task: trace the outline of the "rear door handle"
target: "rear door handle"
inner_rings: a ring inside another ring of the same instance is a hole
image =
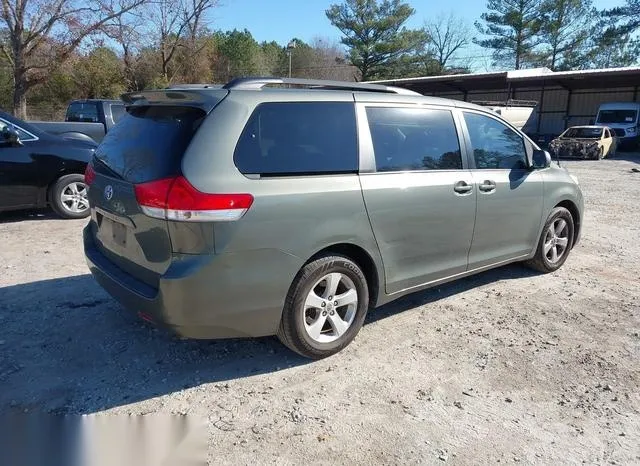
[[[487,193],[495,191],[496,187],[496,183],[494,181],[490,180],[487,180],[483,181],[479,186],[479,191]]]
[[[473,188],[473,185],[462,180],[457,182],[454,185],[454,191],[459,194],[470,194]]]

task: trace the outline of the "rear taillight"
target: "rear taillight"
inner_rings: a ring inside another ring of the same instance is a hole
[[[232,221],[240,219],[253,204],[253,196],[249,194],[210,194],[199,191],[181,176],[134,185],[136,198],[143,212],[150,217],[179,221]]]
[[[90,186],[93,182],[96,176],[96,174],[91,164],[87,164],[85,171],[84,178],[85,176],[85,185]]]

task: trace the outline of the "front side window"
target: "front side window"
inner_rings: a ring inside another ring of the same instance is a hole
[[[20,128],[14,125],[13,126],[13,127],[16,131],[21,141],[27,141],[32,140],[35,138],[33,136]],[[9,124],[3,120],[0,120],[0,139],[4,139],[3,133],[5,129]]]
[[[234,162],[242,174],[279,175],[347,173],[354,173],[358,171],[357,136],[354,104],[349,102],[272,102],[261,104],[255,109],[241,135],[234,154]]]
[[[476,168],[481,169],[525,169],[527,165],[527,158],[523,138],[513,130],[496,119],[480,114],[464,112],[464,117],[470,137]]]
[[[368,107],[366,111],[373,144],[377,171],[381,172],[396,171],[440,170],[462,169],[462,160],[459,142],[452,114],[449,110],[434,109],[381,107]]]

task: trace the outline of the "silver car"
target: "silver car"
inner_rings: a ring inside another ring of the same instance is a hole
[[[380,85],[291,79],[243,78],[221,87],[191,86],[125,95],[128,114],[107,134],[86,172],[92,218],[83,233],[88,266],[100,285],[140,317],[191,338],[257,337],[275,334],[291,349],[309,358],[328,357],[348,345],[360,330],[368,310],[413,292],[513,262],[523,262],[543,273],[561,268],[580,236],[584,200],[576,179],[551,161],[532,141],[493,112],[465,102],[426,97]]]

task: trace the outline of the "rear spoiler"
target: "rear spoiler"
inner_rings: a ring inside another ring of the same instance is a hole
[[[229,91],[224,89],[206,89],[175,89],[155,90],[125,93],[121,97],[127,108],[141,106],[162,105],[171,106],[186,106],[199,108],[208,113],[223,99],[228,95]]]

